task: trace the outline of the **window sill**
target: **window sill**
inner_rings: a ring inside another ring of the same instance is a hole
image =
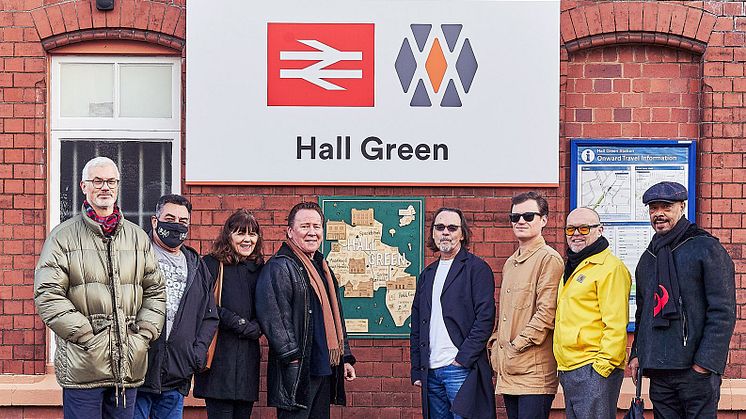
[[[40,406],[57,407],[62,406],[62,390],[56,381],[54,371],[43,375],[0,375],[0,407],[13,406]],[[204,406],[204,401],[200,399],[195,399],[190,395],[184,400],[184,405],[193,407],[200,406]]]

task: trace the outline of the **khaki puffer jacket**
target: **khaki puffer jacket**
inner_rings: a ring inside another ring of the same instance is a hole
[[[105,237],[99,224],[84,215],[77,215],[54,228],[45,242],[35,271],[34,296],[37,309],[44,322],[56,335],[55,371],[58,383],[64,388],[85,388],[108,387],[128,388],[140,386],[144,381],[149,343],[158,337],[163,327],[165,316],[165,285],[147,234],[135,224],[123,219],[110,238]]]

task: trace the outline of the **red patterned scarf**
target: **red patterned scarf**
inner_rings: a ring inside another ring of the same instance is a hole
[[[118,206],[115,205],[113,212],[110,216],[102,217],[98,216],[93,207],[89,204],[87,200],[84,200],[83,205],[87,216],[101,225],[104,235],[108,237],[111,236],[114,231],[121,220],[122,216]]]

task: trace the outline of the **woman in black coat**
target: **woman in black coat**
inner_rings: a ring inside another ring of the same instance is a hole
[[[209,419],[242,419],[250,417],[254,402],[258,400],[260,353],[259,339],[261,332],[256,319],[254,304],[257,278],[263,265],[262,240],[259,224],[249,210],[241,209],[233,213],[226,221],[209,255],[204,258],[213,278],[217,280],[221,262],[223,266],[222,290],[218,310],[220,320],[216,347],[210,369],[195,376],[194,397],[205,399]]]

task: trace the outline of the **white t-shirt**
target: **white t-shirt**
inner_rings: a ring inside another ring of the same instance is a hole
[[[432,369],[443,367],[453,363],[458,352],[458,350],[451,340],[445,325],[443,318],[443,311],[440,298],[443,290],[445,280],[452,264],[453,259],[448,260],[440,260],[437,268],[433,285],[432,302],[432,307],[430,319],[430,327],[429,342],[430,346],[429,367]]]

